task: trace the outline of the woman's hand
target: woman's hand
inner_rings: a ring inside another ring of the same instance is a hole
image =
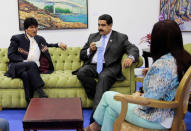
[[[131,95],[136,96],[142,96],[142,93],[141,93],[137,91]]]
[[[142,73],[145,77],[147,73],[149,69],[150,68],[145,68],[142,70]]]

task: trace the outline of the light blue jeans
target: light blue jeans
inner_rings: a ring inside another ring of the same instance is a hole
[[[119,94],[119,93],[112,91],[108,91],[104,93],[100,102],[93,116],[95,120],[98,124],[102,126],[101,129],[101,131],[113,131],[113,124],[116,119],[119,115],[121,110],[121,102],[117,101],[113,99],[114,95]],[[152,129],[166,129],[158,123],[153,122],[145,120],[135,114],[133,110],[138,105],[134,104],[128,104],[128,109],[125,120],[126,119],[129,122],[140,127]]]
[[[3,131],[9,131],[9,124],[7,120],[0,118],[0,129]]]

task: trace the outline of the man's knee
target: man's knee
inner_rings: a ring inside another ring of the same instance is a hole
[[[80,69],[77,73],[77,76],[79,80],[83,79],[86,75],[85,71]]]
[[[112,82],[116,80],[115,79],[114,75],[113,75],[109,72],[101,72],[103,73],[99,74],[98,79],[99,82],[100,80],[103,81],[108,81],[112,83],[114,83]]]
[[[35,69],[36,67],[37,69],[37,64],[34,62],[28,62],[28,64],[27,64],[29,68]]]
[[[90,70],[88,65],[86,65],[84,66],[78,70],[77,75],[78,78],[83,78],[87,76],[88,76],[88,74],[89,70]]]
[[[21,78],[24,79],[28,78],[28,74],[25,70],[23,73],[22,71]]]
[[[109,75],[105,74],[106,73],[101,73],[99,76],[99,80],[104,80],[109,78]]]

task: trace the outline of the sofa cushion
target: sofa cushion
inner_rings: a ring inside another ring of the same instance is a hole
[[[18,88],[22,88],[23,87],[23,83],[22,83],[21,79],[15,78],[16,79],[9,78],[11,77],[4,76],[5,72],[6,71],[0,71],[0,84],[1,82],[0,87],[1,88],[5,89],[3,88],[7,88],[11,89],[9,88],[13,89]]]
[[[48,74],[41,74],[41,76],[45,84],[44,88],[76,88],[82,87],[82,86],[78,79],[76,75],[73,75],[71,70],[67,70],[63,71],[64,70],[61,70],[57,71],[52,72],[54,73]],[[23,84],[21,79],[16,78],[14,79],[4,76],[5,71],[0,71],[0,84],[1,82],[0,88],[7,88],[12,89],[19,88],[23,88]],[[119,81],[114,84],[113,87],[126,87],[130,85],[129,81],[127,80],[123,81]]]
[[[189,52],[190,54],[191,52],[191,43],[186,44],[184,46],[185,50]]]
[[[77,87],[81,87],[81,85],[79,81],[76,76],[77,75],[72,75],[72,71],[70,70],[60,70],[58,71],[54,71],[53,73],[49,74],[41,74],[43,81],[44,79],[45,84],[45,88],[63,88],[68,87],[66,88],[70,87],[68,88]]]
[[[59,48],[50,48],[48,49],[51,56],[52,61],[54,66],[54,70],[56,71],[61,70],[75,70],[82,66],[84,62],[80,61],[80,56],[79,58],[81,48],[79,47],[71,48],[73,47],[68,47],[67,50],[64,51]]]
[[[0,48],[0,71],[7,71],[8,67],[7,66],[9,60],[7,55],[9,54],[7,54],[8,50],[7,48]]]

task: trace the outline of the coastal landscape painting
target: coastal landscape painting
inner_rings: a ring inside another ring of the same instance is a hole
[[[19,29],[22,30],[24,29],[23,24],[25,18],[29,17],[33,17],[37,20],[39,25],[39,29],[46,30],[68,29],[81,29],[88,28],[88,13],[87,0],[18,0],[19,21]]]
[[[191,31],[191,0],[160,0],[160,17],[163,17],[163,19],[168,19],[176,21],[178,23],[181,30],[182,31]]]

